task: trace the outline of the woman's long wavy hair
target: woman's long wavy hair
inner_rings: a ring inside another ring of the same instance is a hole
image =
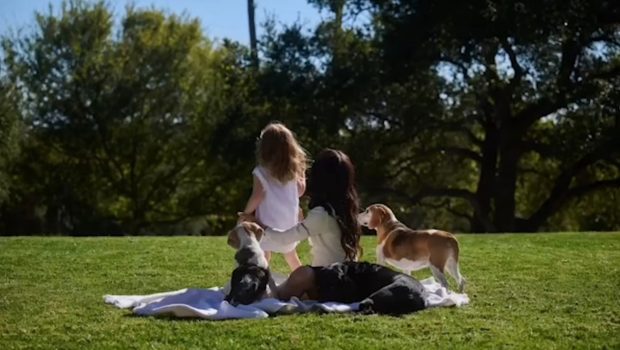
[[[339,150],[325,149],[319,153],[311,167],[308,182],[308,194],[310,198],[309,207],[311,209],[321,205],[328,213],[336,218],[341,230],[341,245],[345,252],[347,260],[354,261],[363,254],[360,244],[361,228],[357,221],[357,216],[359,212],[359,200],[355,185],[355,172],[353,164],[347,155]]]

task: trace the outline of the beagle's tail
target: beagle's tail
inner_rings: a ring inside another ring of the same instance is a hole
[[[459,265],[459,255],[460,251],[459,244],[456,238],[454,237],[450,241],[451,248],[452,252],[451,256],[448,257],[445,267],[448,273],[458,282],[459,292],[463,292],[467,281],[464,277],[460,272]]]

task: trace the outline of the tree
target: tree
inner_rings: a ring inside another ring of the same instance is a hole
[[[390,204],[402,220],[415,227],[439,227],[460,231],[494,232],[575,229],[618,229],[620,218],[614,211],[620,197],[620,110],[620,41],[618,8],[609,1],[552,1],[309,0],[322,11],[322,22],[310,29],[298,23],[280,28],[268,20],[261,41],[251,40],[250,47],[226,40],[216,48],[202,35],[198,21],[153,10],[128,9],[117,27],[105,2],[89,3],[77,0],[64,3],[59,13],[37,14],[36,29],[3,40],[4,67],[0,76],[0,114],[1,132],[12,136],[0,139],[0,161],[11,166],[0,168],[0,178],[10,179],[9,199],[0,204],[0,228],[17,233],[61,232],[70,234],[164,232],[169,225],[197,216],[209,218],[208,235],[231,223],[250,192],[256,135],[270,120],[281,120],[294,130],[311,155],[328,146],[345,150],[357,166],[359,189],[364,203],[380,201]],[[248,1],[248,17],[253,15],[254,1]]]
[[[403,127],[410,137],[399,143],[400,153],[392,164],[400,164],[409,179],[396,178],[384,179],[390,186],[378,186],[374,191],[395,193],[410,204],[428,203],[432,205],[442,205],[437,199],[448,199],[447,207],[467,205],[466,211],[459,210],[456,214],[470,221],[472,230],[482,232],[537,231],[554,215],[572,200],[600,190],[619,187],[618,162],[620,155],[620,116],[617,106],[620,71],[620,14],[611,1],[482,1],[470,2],[448,1],[352,1],[353,11],[370,11],[374,30],[373,41],[384,68],[382,72],[384,91],[391,88],[416,89],[415,84],[425,83],[424,91],[404,91],[401,97],[419,101],[419,94],[427,93],[432,96],[426,107],[400,99],[395,106],[390,98],[375,99],[375,107],[367,113],[381,130],[396,135]],[[543,194],[536,202],[517,203],[522,183],[547,183],[536,190]],[[447,162],[458,165],[460,184],[441,176]],[[443,81],[419,78],[429,71]],[[611,168],[609,172],[594,171],[597,167]],[[418,124],[423,130],[418,127],[407,130],[411,124]],[[422,142],[433,138],[442,142]]]
[[[258,60],[258,50],[256,33],[255,14],[255,10],[256,8],[254,0],[247,0],[248,21],[250,40],[250,50],[252,61],[252,63],[255,68],[258,68],[259,61]]]
[[[1,205],[8,196],[11,183],[9,177],[7,170],[11,164],[17,157],[19,149],[20,128],[16,103],[15,88],[9,82],[2,78],[3,74],[2,69],[0,69],[0,203]]]
[[[60,16],[37,14],[38,30],[23,37],[5,41],[6,54],[10,78],[21,83],[25,106],[24,113],[32,134],[54,149],[61,163],[74,169],[73,175],[67,179],[80,186],[76,188],[78,201],[86,204],[104,217],[113,217],[121,221],[126,231],[137,233],[152,221],[177,219],[176,203],[199,172],[204,171],[206,149],[204,139],[208,139],[212,124],[220,117],[216,74],[211,68],[218,55],[203,37],[198,22],[152,10],[137,10],[129,7],[121,23],[118,39],[114,39],[111,13],[103,2],[90,4],[80,1],[63,3]]]

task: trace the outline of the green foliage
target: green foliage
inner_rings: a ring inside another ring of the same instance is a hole
[[[16,104],[15,91],[11,84],[3,79],[0,82],[0,206],[6,200],[9,194],[11,183],[9,178],[9,174],[7,170],[18,155],[19,147],[20,128],[19,117]]]
[[[618,339],[620,311],[613,299],[619,284],[620,234],[584,234],[490,235],[461,235],[461,269],[469,282],[467,289],[472,304],[462,308],[438,308],[403,317],[340,315],[292,315],[259,320],[214,321],[132,317],[129,311],[117,309],[102,302],[103,294],[147,294],[189,287],[204,288],[224,285],[234,264],[233,253],[223,238],[53,238],[0,238],[0,347],[4,349],[27,349],[140,348],[155,347],[166,348],[253,349],[278,347],[290,349],[467,348],[565,349],[618,348]],[[364,260],[374,261],[375,238],[362,239],[365,253]],[[288,267],[281,257],[275,257],[275,269],[284,273]],[[299,250],[302,261],[309,261],[308,246],[304,243]],[[421,270],[415,276],[425,278],[431,275],[428,270]]]
[[[610,1],[554,1],[548,2],[476,1],[392,1],[352,0],[347,2],[331,1],[313,1],[317,6],[334,15],[323,23],[314,38],[320,44],[326,65],[324,80],[338,84],[329,88],[319,106],[336,105],[343,114],[337,123],[342,134],[350,136],[346,147],[360,166],[362,186],[367,199],[388,202],[402,207],[404,216],[411,215],[414,226],[441,226],[475,231],[530,231],[559,228],[548,220],[576,200],[591,196],[607,196],[602,190],[618,188],[620,181],[618,175],[620,154],[618,112],[620,17]],[[341,21],[364,13],[370,20],[351,24]],[[581,219],[565,218],[578,228]],[[342,40],[351,34],[356,40]],[[611,206],[618,205],[611,195]],[[365,44],[346,45],[357,41]],[[306,94],[316,95],[316,89]],[[355,60],[366,55],[364,61]]]
[[[24,116],[36,141],[49,146],[49,152],[41,154],[40,161],[68,172],[64,174],[73,186],[69,191],[77,206],[86,206],[98,216],[110,217],[120,221],[126,231],[136,233],[149,222],[171,220],[186,217],[188,208],[178,209],[179,202],[186,201],[196,179],[202,176],[209,177],[209,141],[214,124],[221,116],[219,77],[213,68],[220,56],[203,37],[198,21],[174,16],[167,16],[159,11],[128,9],[122,21],[117,40],[112,31],[112,15],[104,3],[71,2],[64,5],[59,16],[38,14],[37,19],[39,30],[30,35],[6,42],[8,69],[11,77],[22,82],[22,94],[26,96]],[[55,203],[53,198],[45,198],[47,208],[67,206],[65,202]],[[74,230],[85,229],[84,225],[78,225]]]
[[[322,13],[322,22],[312,29],[299,24],[277,27],[275,19],[268,21],[258,47],[261,65],[257,65],[249,47],[227,40],[215,45],[203,36],[197,20],[152,9],[127,8],[117,27],[107,2],[66,1],[59,10],[36,14],[35,30],[4,38],[0,104],[2,129],[0,152],[0,232],[14,234],[48,233],[81,234],[168,233],[221,234],[234,221],[250,190],[256,135],[265,124],[276,119],[289,125],[311,155],[326,147],[341,148],[354,160],[362,203],[385,202],[394,207],[399,218],[415,227],[437,227],[463,232],[505,232],[574,229],[618,230],[620,219],[616,212],[620,182],[620,14],[610,1],[558,1],[310,0]],[[22,141],[22,151],[16,159],[17,139]]]

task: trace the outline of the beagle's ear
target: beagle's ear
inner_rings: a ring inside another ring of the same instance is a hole
[[[373,206],[369,208],[371,213],[371,217],[369,223],[369,228],[373,229],[381,225],[388,220],[389,220],[389,214],[386,209],[379,205],[373,205]]]
[[[240,247],[240,241],[236,229],[232,229],[234,230],[229,231],[227,240],[227,244],[233,248],[235,249],[239,249]]]
[[[254,231],[255,235],[257,240],[260,241],[264,233],[264,229],[258,225],[256,225],[256,231]]]
[[[388,220],[389,220],[390,216],[387,210],[387,209],[382,206],[377,206],[377,210],[379,218],[379,224],[382,224]]]
[[[254,222],[244,222],[243,225],[245,230],[250,233],[254,235],[259,242],[264,233],[264,229],[256,223]]]

